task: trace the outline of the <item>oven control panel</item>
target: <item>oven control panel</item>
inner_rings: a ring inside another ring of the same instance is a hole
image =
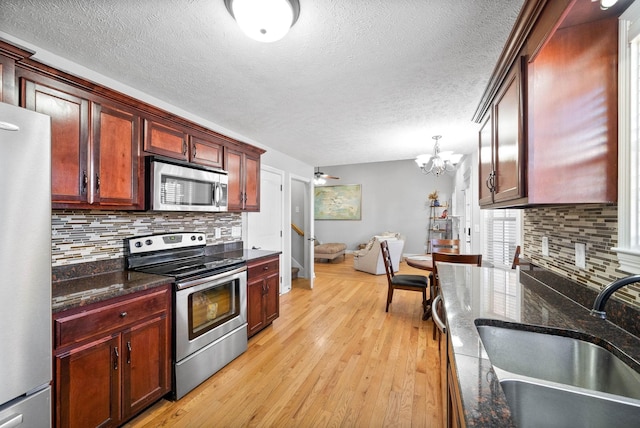
[[[199,232],[180,232],[176,233],[169,233],[135,237],[127,239],[128,249],[130,254],[137,254],[172,249],[179,249],[193,247],[201,247],[206,245],[206,234]]]

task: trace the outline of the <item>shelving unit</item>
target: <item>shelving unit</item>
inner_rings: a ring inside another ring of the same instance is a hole
[[[452,239],[452,220],[448,213],[449,209],[449,204],[439,205],[434,205],[433,202],[430,206],[429,221],[426,248],[427,246],[427,253],[431,253],[431,239]]]

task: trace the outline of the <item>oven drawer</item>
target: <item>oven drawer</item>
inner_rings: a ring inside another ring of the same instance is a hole
[[[251,279],[265,275],[275,271],[277,272],[279,269],[279,258],[278,257],[270,259],[260,262],[248,264],[248,278]]]
[[[103,336],[111,332],[120,331],[126,326],[167,310],[170,305],[169,287],[160,287],[155,291],[115,303],[103,305],[89,310],[67,316],[63,313],[61,317],[54,320],[54,346],[57,348],[82,342],[93,337]]]

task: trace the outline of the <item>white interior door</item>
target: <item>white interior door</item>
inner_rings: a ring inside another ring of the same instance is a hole
[[[249,248],[278,251],[283,251],[284,211],[283,183],[284,179],[284,171],[263,165],[261,169],[260,188],[260,212],[248,214],[247,225],[248,232],[247,239]],[[280,256],[280,293],[289,291],[291,287],[290,270],[287,275],[287,263]]]

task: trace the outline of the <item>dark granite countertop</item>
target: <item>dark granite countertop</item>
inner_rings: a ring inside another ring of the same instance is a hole
[[[257,260],[281,254],[281,251],[277,251],[254,249],[243,249],[245,250],[228,251],[221,253],[216,253],[216,254],[224,257],[233,258],[238,258],[242,259],[247,262],[257,261]]]
[[[572,287],[557,275],[544,271],[507,270],[451,264],[439,264],[439,272],[443,299],[458,377],[459,387],[467,426],[513,427],[514,423],[502,389],[492,385],[492,366],[480,341],[476,326],[476,319],[485,324],[519,323],[527,325],[527,329],[543,332],[562,330],[563,334],[593,342],[608,349],[634,369],[640,372],[640,338],[619,327],[608,320],[603,320],[590,316],[588,307],[594,301],[582,294],[585,287]],[[607,308],[614,302],[610,299]]]
[[[163,285],[172,282],[171,278],[163,276],[125,270],[123,258],[105,261],[84,263],[54,268],[52,286],[52,312],[55,313],[95,303]],[[224,257],[239,259],[250,262],[282,253],[277,251],[246,249],[235,249],[227,247],[224,252],[215,252],[214,254]]]
[[[52,312],[55,313],[104,301],[113,298],[157,287],[172,282],[168,277],[131,271],[122,270],[113,272],[99,273],[89,276],[53,282],[52,287]]]

